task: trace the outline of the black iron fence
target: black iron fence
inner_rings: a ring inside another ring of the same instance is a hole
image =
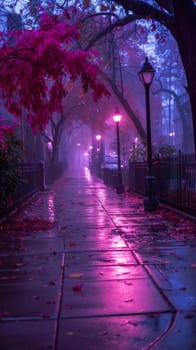
[[[153,165],[152,172],[156,179],[156,191],[159,201],[170,206],[190,214],[196,216],[196,161],[194,155],[185,155],[179,152],[178,157],[169,159],[158,159],[153,161]],[[145,194],[145,178],[147,174],[147,166],[146,162],[131,162],[129,165],[129,169],[122,169],[123,182],[125,187],[132,192],[143,195]],[[103,180],[106,185],[114,187],[116,186],[117,172],[115,169],[104,169],[103,176]]]
[[[67,168],[67,163],[65,162],[59,162],[52,164],[48,162],[46,162],[45,165],[45,178],[46,184],[50,185],[51,184],[61,176],[62,176],[64,172]]]
[[[21,181],[18,185],[14,196],[14,200],[15,202],[19,202],[23,200],[28,196],[40,190],[43,190],[45,186],[44,181],[44,165],[43,163],[40,163],[36,164],[22,164],[19,170],[21,179]]]
[[[44,168],[44,164],[41,162],[37,164],[21,164],[20,168],[18,169],[18,173],[20,180],[16,187],[16,189],[9,204],[0,211],[0,218],[1,218],[8,214],[19,205],[21,205],[25,200],[36,192],[44,189],[45,187]]]
[[[101,176],[100,176],[103,180],[105,185],[108,186],[110,186],[116,188],[118,184],[118,171],[115,167],[114,169],[110,168],[103,168],[101,172]],[[121,172],[122,174],[122,180],[123,184],[127,189],[129,186],[129,173],[128,169],[122,168]]]
[[[196,161],[194,155],[185,155],[179,152],[178,157],[170,159],[160,159],[153,162],[153,174],[156,179],[156,192],[160,202],[164,203],[191,214],[196,216]],[[144,179],[147,174],[146,163],[138,163],[134,162],[129,164],[129,190],[144,195],[145,191],[145,183]]]

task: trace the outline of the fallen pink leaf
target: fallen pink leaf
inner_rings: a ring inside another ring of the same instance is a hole
[[[136,322],[128,321],[128,324],[135,326],[139,326],[138,325]]]
[[[75,292],[81,292],[83,287],[83,284],[78,284],[76,285],[71,289]]]
[[[75,279],[79,279],[83,277],[83,273],[73,273],[68,275],[70,276],[68,277]]]
[[[56,285],[56,282],[52,281],[49,281],[48,284],[53,286]]]
[[[179,290],[184,291],[188,288],[185,287],[181,287],[180,289],[179,287]]]
[[[194,315],[190,313],[187,314],[183,317],[186,319],[190,319],[194,318]]]
[[[56,304],[55,300],[51,300],[47,301],[47,304],[53,305]]]
[[[129,286],[133,285],[132,282],[128,281],[124,281],[125,284]]]
[[[71,247],[76,245],[76,243],[74,242],[70,242],[69,245]]]
[[[48,313],[44,313],[40,315],[42,316],[40,317],[45,318],[50,318],[50,315]]]

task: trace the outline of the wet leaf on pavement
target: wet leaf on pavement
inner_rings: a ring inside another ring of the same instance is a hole
[[[78,284],[74,286],[73,286],[72,290],[75,292],[81,292],[83,287],[83,284]]]
[[[79,279],[83,277],[83,273],[73,273],[68,275],[70,276],[68,277],[75,279]]]

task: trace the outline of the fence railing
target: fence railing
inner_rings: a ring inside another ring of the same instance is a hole
[[[13,196],[11,205],[9,206],[4,208],[0,213],[0,217],[1,219],[4,215],[8,215],[11,211],[36,192],[44,189],[45,185],[44,172],[44,166],[42,162],[41,162],[37,164],[21,164],[17,172],[21,175],[20,176],[21,181],[17,184],[16,190]]]
[[[178,157],[174,159],[160,160],[154,161],[152,171],[156,179],[156,191],[159,201],[196,216],[196,161],[193,155],[184,155],[179,153]],[[145,183],[144,179],[147,174],[147,170],[146,163],[138,163],[130,163],[129,168],[129,190],[144,195],[145,191]]]
[[[35,192],[40,190],[44,188],[44,168],[43,163],[40,163],[36,164],[22,164],[19,170],[22,178],[22,182],[18,184],[14,199],[17,202],[22,200],[27,196],[32,194]]]
[[[153,161],[152,172],[156,179],[156,193],[159,201],[172,207],[179,209],[192,215],[196,216],[196,161],[194,155],[184,155],[179,152],[178,157],[169,159],[160,159]],[[131,162],[128,169],[122,169],[122,174],[124,186],[129,190],[138,194],[145,195],[145,178],[147,174],[147,166],[146,162]],[[118,170],[104,169],[103,176],[104,183],[109,186],[116,187],[117,171]]]

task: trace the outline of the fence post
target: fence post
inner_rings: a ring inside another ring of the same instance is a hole
[[[178,152],[179,164],[178,162],[179,166],[179,170],[178,168],[179,174],[179,200],[181,204],[182,198],[182,154],[180,149]]]
[[[42,191],[45,190],[45,169],[44,162],[42,161],[40,161],[37,166],[38,172],[37,171],[38,183],[38,189]]]

